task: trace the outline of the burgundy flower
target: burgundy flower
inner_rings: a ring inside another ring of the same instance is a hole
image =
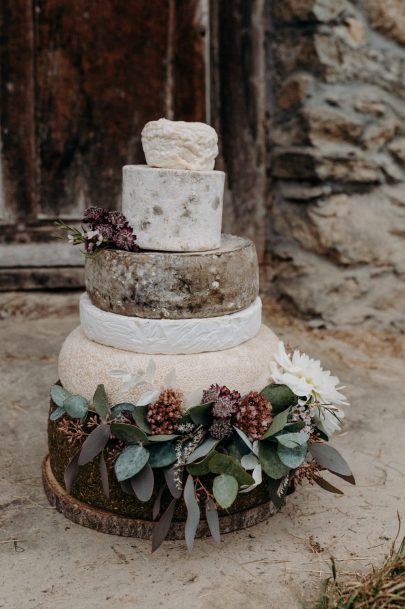
[[[106,216],[106,212],[103,208],[91,206],[85,210],[83,218],[83,222],[87,223],[93,226],[98,223],[103,222]]]
[[[252,441],[260,439],[267,430],[272,421],[272,405],[264,396],[255,391],[250,391],[240,402],[235,415],[235,425],[245,433]]]
[[[115,231],[114,227],[109,224],[103,223],[99,223],[101,224],[96,224],[94,228],[99,231],[103,238],[103,241],[113,241],[115,236]]]
[[[118,250],[119,249],[129,251],[138,251],[139,248],[136,244],[136,237],[133,233],[133,229],[129,227],[125,227],[116,231],[114,238],[114,243]]]
[[[128,227],[128,223],[126,218],[125,215],[118,211],[110,211],[109,213],[108,211],[107,221],[113,226],[117,228],[121,228]]]

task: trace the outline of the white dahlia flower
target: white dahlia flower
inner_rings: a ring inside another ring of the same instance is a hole
[[[346,398],[340,391],[344,387],[338,387],[340,382],[338,378],[322,368],[320,361],[312,359],[306,354],[295,350],[291,357],[287,354],[284,343],[280,341],[278,350],[271,365],[271,371],[274,382],[288,386],[294,394],[299,397],[299,405],[312,404],[316,406],[315,413],[313,419],[316,425],[330,437],[340,426],[340,422],[344,415],[339,406],[348,405]]]

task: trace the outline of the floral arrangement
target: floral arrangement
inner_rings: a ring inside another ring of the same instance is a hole
[[[261,392],[252,391],[243,396],[237,391],[215,384],[202,391],[198,405],[185,409],[183,393],[178,388],[168,387],[143,394],[136,404],[126,403],[110,405],[103,385],[97,386],[92,403],[78,395],[72,395],[59,385],[52,386],[51,395],[56,408],[50,414],[51,421],[59,421],[61,431],[68,429],[67,421],[74,423],[74,432],[80,439],[80,447],[66,467],[65,484],[69,494],[80,467],[99,457],[100,476],[104,493],[109,494],[108,472],[104,451],[115,442],[113,466],[116,477],[125,492],[130,492],[140,501],[148,501],[155,495],[153,511],[156,522],[152,538],[152,551],[158,548],[168,533],[177,502],[183,500],[187,510],[185,537],[187,547],[191,551],[203,508],[208,526],[215,541],[220,540],[219,508],[226,510],[232,505],[239,493],[247,493],[260,484],[267,484],[273,504],[280,507],[287,489],[308,480],[333,493],[343,493],[320,474],[324,469],[353,484],[355,480],[349,466],[340,454],[327,443],[331,435],[340,427],[344,412],[339,407],[348,403],[338,387],[339,380],[321,367],[320,363],[297,351],[292,354],[286,352],[284,344],[280,343],[278,352],[271,366],[272,380]],[[167,488],[173,499],[161,515],[160,503],[162,495]],[[157,469],[164,473],[164,483],[158,488],[154,488]],[[154,371],[148,369],[145,376],[150,377]]]
[[[66,232],[69,243],[73,245],[83,244],[86,256],[94,257],[99,251],[105,248],[123,250],[134,252],[139,251],[139,247],[136,243],[136,237],[126,218],[121,212],[115,211],[108,211],[99,207],[89,207],[84,213],[81,229],[67,225],[59,219],[56,223],[60,228]],[[84,223],[89,226],[83,226]]]

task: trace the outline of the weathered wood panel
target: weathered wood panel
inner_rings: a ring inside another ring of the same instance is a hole
[[[140,132],[145,122],[165,115],[166,54],[168,43],[168,29],[169,3],[144,0],[129,2],[114,0],[107,2],[90,2],[83,0],[68,3],[64,0],[41,0],[36,14],[35,33],[36,77],[36,118],[39,161],[41,170],[40,198],[42,211],[51,218],[59,214],[79,216],[83,208],[91,202],[110,208],[116,207],[120,197],[122,166],[127,163],[143,162],[140,140]]]
[[[2,0],[0,7],[0,99],[1,143],[3,190],[0,194],[0,222],[17,222],[32,219],[36,213],[36,197],[37,171],[35,161],[34,87],[34,69],[32,4],[31,0]]]
[[[211,6],[212,72],[212,87],[211,102],[213,123],[219,133],[223,168],[227,173],[227,182],[228,192],[225,200],[224,221],[224,232],[235,232],[252,238],[256,243],[260,262],[263,258],[265,237],[266,189],[266,163],[265,154],[266,126],[264,33],[265,27],[264,12],[265,0],[212,0]]]

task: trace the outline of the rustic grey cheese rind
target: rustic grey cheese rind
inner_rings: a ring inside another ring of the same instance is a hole
[[[259,277],[257,256],[254,244],[248,239],[230,235],[222,235],[220,248],[213,251],[193,253],[151,252],[153,251],[133,253],[123,251],[105,250],[101,252],[94,258],[86,260],[86,290],[93,304],[102,310],[129,316],[135,316],[153,319],[184,319],[198,317],[214,317],[233,313],[248,307],[257,298],[259,291]]]

